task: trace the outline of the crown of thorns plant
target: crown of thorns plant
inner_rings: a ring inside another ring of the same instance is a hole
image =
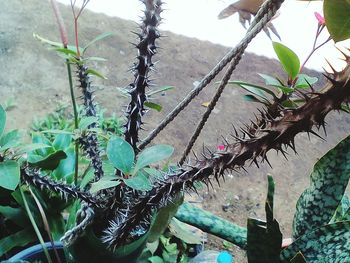
[[[151,85],[149,75],[154,68],[153,57],[157,52],[157,42],[161,35],[158,30],[161,19],[162,0],[141,0],[145,6],[144,16],[137,33],[138,41],[135,45],[138,52],[137,58],[132,68],[134,80],[129,86],[130,101],[126,108],[125,139],[137,153],[153,140],[162,129],[175,118],[204,87],[228,64],[230,64],[215,94],[188,145],[177,168],[162,173],[162,178],[158,178],[152,182],[152,189],[148,191],[138,191],[123,184],[93,194],[89,192],[89,185],[83,189],[57,182],[42,174],[40,170],[24,165],[21,170],[22,179],[27,183],[43,189],[59,193],[65,198],[76,198],[81,200],[82,206],[78,213],[76,226],[67,232],[62,239],[65,244],[69,244],[81,235],[88,226],[95,222],[99,227],[101,240],[112,249],[131,241],[147,232],[154,212],[171,203],[183,193],[189,191],[196,191],[196,182],[212,185],[212,179],[218,181],[224,177],[226,171],[244,169],[247,163],[255,163],[268,162],[267,152],[273,149],[285,155],[288,148],[296,152],[294,139],[297,134],[304,132],[318,136],[318,130],[325,129],[325,117],[331,110],[343,111],[342,104],[348,102],[350,97],[350,57],[344,54],[347,67],[340,72],[334,71],[325,75],[329,81],[321,91],[315,91],[310,84],[310,89],[299,94],[305,101],[303,105],[295,108],[286,108],[281,102],[287,98],[275,96],[255,116],[255,120],[250,121],[243,127],[234,127],[231,133],[233,141],[224,140],[222,149],[214,152],[204,148],[201,159],[196,156],[193,162],[186,161],[188,154],[200,133],[248,44],[266,25],[282,4],[284,0],[268,0],[260,9],[242,41],[225,56],[213,69],[159,125],[150,135],[140,142],[139,132],[143,124],[142,119],[146,112],[145,105],[147,98],[146,91]],[[85,116],[98,117],[88,68],[79,56],[75,61],[77,85],[80,89]],[[104,174],[98,136],[92,131],[87,131],[79,140],[82,149],[91,162],[94,172],[94,183],[102,178]],[[88,128],[98,128],[98,122],[92,122]],[[123,177],[121,171],[115,172]]]

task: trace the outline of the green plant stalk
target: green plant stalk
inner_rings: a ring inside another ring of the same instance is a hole
[[[38,208],[42,218],[44,225],[46,231],[50,240],[54,253],[58,263],[61,263],[61,261],[56,248],[55,249],[53,238],[49,224],[44,210],[40,202],[37,197],[34,193],[30,187],[29,186],[29,190]]]
[[[78,129],[78,114],[77,109],[74,92],[72,76],[71,72],[71,68],[69,60],[68,59],[66,60],[68,76],[69,81],[70,93],[72,102],[74,117],[74,128],[77,129]],[[78,161],[79,157],[79,144],[78,140],[75,140],[75,165],[74,180],[74,184],[77,185],[78,177],[78,171],[79,165]]]
[[[183,203],[179,208],[175,216],[179,220],[190,225],[197,227],[203,231],[214,235],[230,242],[238,246],[243,249],[247,249],[247,229],[239,226],[229,221],[219,217],[211,213],[188,203]]]
[[[25,196],[21,187],[19,187],[20,192],[23,200],[24,205],[30,221],[42,247],[44,251],[44,253],[49,263],[52,263],[52,261],[48,252],[47,248],[45,247],[43,238],[36,223],[30,210]]]

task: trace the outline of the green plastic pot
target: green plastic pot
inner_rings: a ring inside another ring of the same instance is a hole
[[[111,263],[115,262],[120,263],[136,263],[143,250],[145,246],[147,241],[148,233],[143,236],[137,240],[131,243],[121,247],[117,249],[113,252],[107,249],[106,245],[101,242],[95,235],[91,229],[86,231],[85,235],[76,240],[77,241],[68,248],[73,257],[75,262],[80,263],[86,262],[93,263],[98,263],[107,262]]]

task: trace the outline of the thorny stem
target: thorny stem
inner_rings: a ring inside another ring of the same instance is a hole
[[[185,109],[192,100],[212,81],[231,60],[238,54],[245,42],[256,36],[249,29],[253,28],[264,15],[267,12],[275,5],[281,5],[285,0],[267,0],[261,7],[256,15],[254,20],[250,26],[246,35],[237,46],[230,50],[212,70],[205,76],[195,88],[190,91],[187,95],[158,125],[139,145],[139,150],[141,150],[151,142],[166,126],[176,118],[181,111]]]

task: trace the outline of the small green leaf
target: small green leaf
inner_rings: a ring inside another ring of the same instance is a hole
[[[23,209],[19,208],[15,208],[8,206],[0,206],[0,214],[4,216],[6,219],[10,220],[16,224],[17,225],[23,227],[27,226],[29,223],[29,221]]]
[[[327,28],[331,36],[335,42],[338,42],[350,38],[350,5],[349,1],[343,0],[324,0],[323,9]]]
[[[114,35],[114,33],[110,32],[106,32],[101,34],[96,37],[85,46],[82,50],[82,54],[84,54],[89,47],[95,43],[110,36]]]
[[[83,59],[85,60],[83,61],[103,61],[101,62],[107,61],[107,59],[100,57],[88,57]]]
[[[166,86],[162,87],[158,89],[153,91],[147,92],[147,96],[150,97],[156,94],[165,92],[166,91],[174,89],[174,86]]]
[[[311,77],[305,74],[299,74],[296,82],[294,86],[296,88],[309,88],[309,85],[311,85],[315,84],[318,80],[318,78],[316,77]]]
[[[197,234],[192,231],[188,226],[188,225],[182,222],[175,218],[172,218],[172,219],[169,225],[169,229],[172,234],[183,241],[188,244],[201,244],[202,242],[202,237],[197,231]]]
[[[0,163],[0,186],[6,189],[11,190],[15,190],[18,185],[20,181],[20,169],[19,164],[15,161],[8,161]]]
[[[85,72],[87,72],[87,74],[95,75],[96,76],[103,79],[107,79],[104,75],[97,71],[92,69],[89,69]]]
[[[107,178],[103,178],[96,182],[91,184],[90,192],[93,193],[93,194],[98,192],[98,191],[106,189],[117,186],[120,184],[120,181],[112,180],[112,177],[105,177]],[[115,177],[114,178],[115,180]]]
[[[67,134],[57,134],[55,137],[54,141],[52,145],[56,150],[64,150],[68,148],[70,146],[72,139],[71,135]]]
[[[154,222],[151,227],[149,234],[148,239],[149,242],[153,242],[159,239],[159,238],[163,233],[168,226],[172,218],[173,218],[177,211],[179,206],[183,203],[183,196],[181,195],[175,199],[168,205],[160,209],[156,215]]]
[[[33,154],[29,154],[28,157],[28,162],[35,166],[45,170],[52,170],[56,169],[59,164],[61,160],[65,159],[67,156],[65,152],[61,150],[59,150],[47,156],[42,156]]]
[[[132,168],[134,161],[135,156],[134,151],[131,145],[121,138],[120,137],[116,137],[111,139],[108,143],[107,148],[107,154],[108,158],[117,169],[121,170],[124,174],[129,174]]]
[[[295,91],[294,90],[294,89],[289,87],[283,86],[274,86],[281,91],[283,91],[281,92],[285,94],[289,94]]]
[[[19,131],[20,130],[13,130],[9,132],[4,134],[0,139],[0,152],[6,151],[7,149],[16,147],[20,145],[21,135]]]
[[[54,48],[54,50],[58,52],[66,55],[70,55],[77,56],[77,52],[74,50],[73,50],[66,48]]]
[[[160,144],[147,148],[140,153],[137,160],[134,171],[133,172],[134,174],[140,169],[149,165],[163,160],[168,158],[172,155],[174,151],[173,147],[169,145]]]
[[[75,170],[75,151],[73,147],[66,149],[65,152],[67,157],[59,162],[59,164],[53,172],[53,175],[56,179],[61,180],[64,178],[68,177],[68,176],[73,174]]]
[[[6,112],[2,106],[0,103],[0,139],[2,135],[5,127],[6,121]]]
[[[90,117],[83,117],[79,122],[79,128],[83,130],[89,128],[90,125],[96,123],[98,123],[98,117],[92,116],[88,116]]]
[[[159,239],[155,240],[157,241],[151,242],[148,241],[146,245],[147,248],[153,256],[154,252],[155,253],[159,245]]]
[[[249,83],[240,81],[229,81],[228,84],[235,84],[249,92],[260,97],[264,99],[268,99],[268,97],[264,94],[266,93],[272,96],[273,97],[275,97],[275,93],[267,88]]]
[[[63,130],[51,129],[49,130],[45,130],[40,132],[43,133],[59,134],[65,134],[74,135],[74,133],[72,132],[67,131]]]
[[[20,146],[16,152],[18,155],[30,152],[37,150],[43,149],[46,148],[52,148],[52,146],[46,144],[40,143],[31,143],[33,144],[29,144],[21,146]]]
[[[37,34],[33,33],[33,37],[42,42],[51,46],[55,48],[64,48],[62,43],[60,42],[56,42],[46,39],[42,37]],[[72,45],[68,45],[67,48],[69,50],[75,53],[77,52],[76,47]],[[81,50],[81,47],[80,48]]]
[[[248,95],[244,95],[243,98],[245,101],[252,102],[261,103],[265,105],[267,105],[267,103],[259,99],[253,95],[247,94]]]
[[[281,86],[284,84],[282,83],[277,79],[271,76],[264,74],[259,74],[261,73],[257,74],[262,77],[264,80],[266,85],[271,86]]]
[[[285,72],[287,73],[290,78],[294,80],[299,72],[300,68],[300,61],[297,55],[290,49],[284,45],[280,43],[276,42],[273,42],[273,47]]]
[[[162,106],[158,104],[152,102],[146,101],[144,104],[145,106],[151,109],[153,109],[159,112],[161,112],[162,108]]]
[[[148,257],[149,262],[154,263],[164,263],[163,259],[161,257],[157,256],[153,256],[149,258]]]
[[[152,189],[152,186],[148,178],[140,171],[137,174],[128,179],[124,179],[124,183],[128,186],[135,190],[144,191],[148,191]]]

